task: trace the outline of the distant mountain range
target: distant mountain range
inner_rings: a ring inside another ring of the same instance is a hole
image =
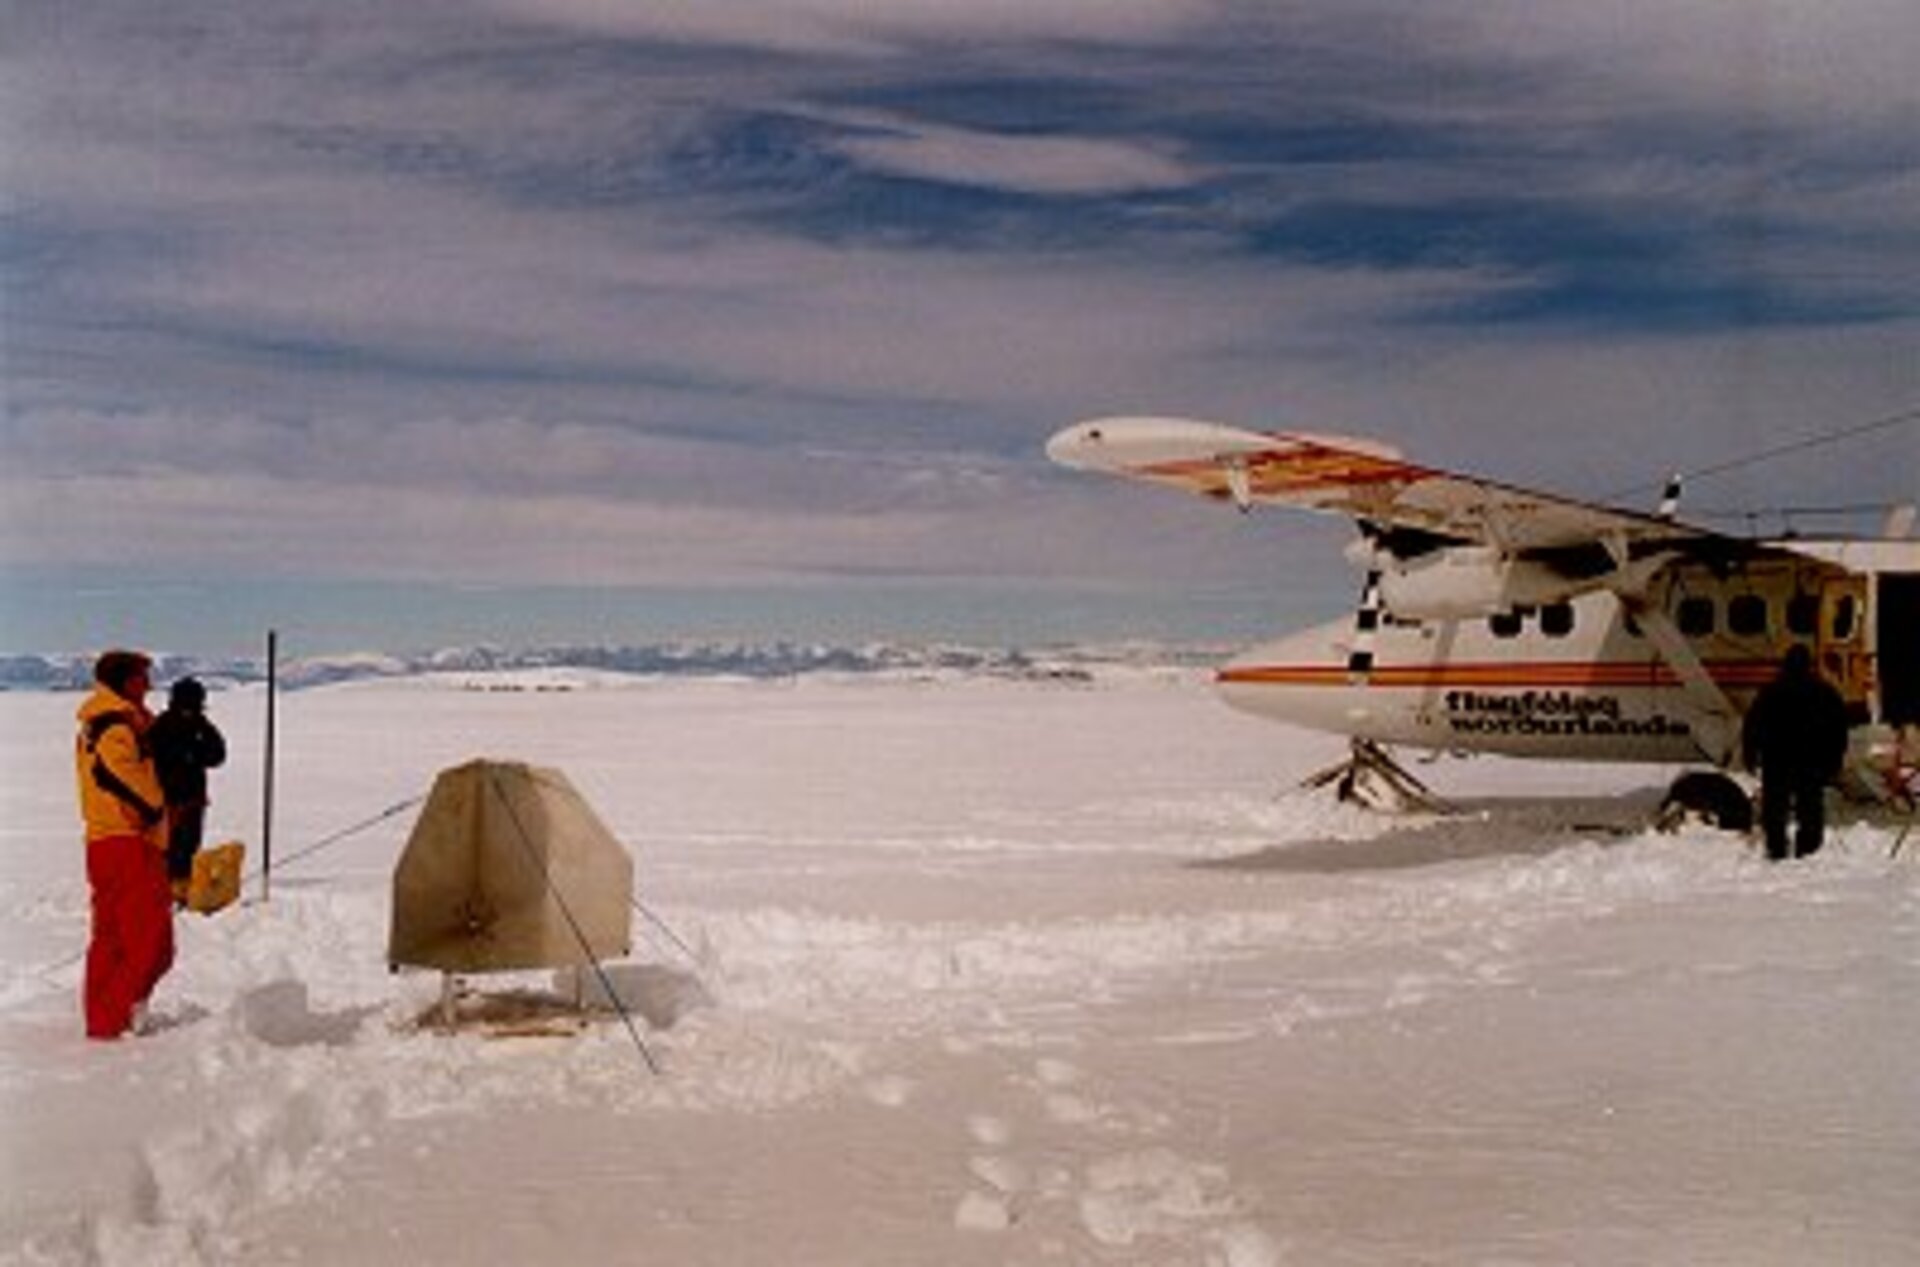
[[[278,665],[277,683],[291,690],[366,679],[397,678],[439,673],[482,673],[574,669],[659,677],[725,677],[772,679],[818,674],[911,674],[974,675],[1051,680],[1088,679],[1100,668],[1190,667],[1213,661],[1218,650],[1135,643],[1029,649],[883,643],[844,645],[774,641],[765,643],[707,642],[608,647],[568,646],[515,650],[481,646],[410,654],[363,653],[293,658]],[[80,690],[91,685],[92,654],[0,656],[0,690]],[[155,682],[162,686],[182,676],[194,675],[215,686],[264,682],[267,666],[262,658],[210,658],[161,653],[155,657]]]

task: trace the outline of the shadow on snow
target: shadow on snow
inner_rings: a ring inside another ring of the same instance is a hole
[[[1485,797],[1453,801],[1448,814],[1421,814],[1401,820],[1381,813],[1379,833],[1362,839],[1321,836],[1267,846],[1252,852],[1188,864],[1199,869],[1266,873],[1326,875],[1402,870],[1503,857],[1542,857],[1576,843],[1615,843],[1650,832],[1663,792],[1659,787],[1605,797]]]

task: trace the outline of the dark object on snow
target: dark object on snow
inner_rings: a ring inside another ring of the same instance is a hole
[[[1691,818],[1720,829],[1743,834],[1751,830],[1754,820],[1753,806],[1748,796],[1734,780],[1716,771],[1693,771],[1681,775],[1674,781],[1660,807],[1656,821],[1661,830],[1672,831]]]

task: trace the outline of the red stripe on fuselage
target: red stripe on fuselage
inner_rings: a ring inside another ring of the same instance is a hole
[[[1378,665],[1364,672],[1351,671],[1347,665],[1270,665],[1230,667],[1217,671],[1216,681],[1223,684],[1320,687],[1362,684],[1373,687],[1415,689],[1446,687],[1507,688],[1667,688],[1681,685],[1680,677],[1669,667],[1656,663],[1555,662],[1497,663]],[[1724,688],[1757,688],[1771,681],[1779,669],[1774,660],[1710,661],[1705,667],[1715,682]]]

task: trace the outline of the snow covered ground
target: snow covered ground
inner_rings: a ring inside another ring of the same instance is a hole
[[[612,674],[441,675],[327,687],[285,696],[272,901],[179,922],[180,962],[155,999],[166,1028],[118,1045],[82,1041],[75,998],[87,911],[69,769],[71,694],[0,693],[0,1260],[10,1263],[1288,1264],[1457,1263],[1911,1264],[1920,1257],[1920,844],[1890,860],[1896,828],[1850,822],[1823,856],[1772,868],[1730,837],[1640,830],[1667,772],[1450,761],[1422,771],[1462,806],[1452,817],[1383,820],[1288,789],[1339,746],[1229,713],[1192,672],[1125,668],[1079,683],[931,673],[770,681],[640,679]],[[571,1038],[445,1037],[410,1026],[439,983],[385,970],[387,885],[412,809],[297,859],[296,852],[425,792],[436,769],[482,754],[562,767],[636,855],[647,920],[644,951],[614,972],[665,1072],[651,1074],[617,1023]],[[215,781],[214,832],[258,842],[260,693],[245,687],[213,698],[237,758]]]

